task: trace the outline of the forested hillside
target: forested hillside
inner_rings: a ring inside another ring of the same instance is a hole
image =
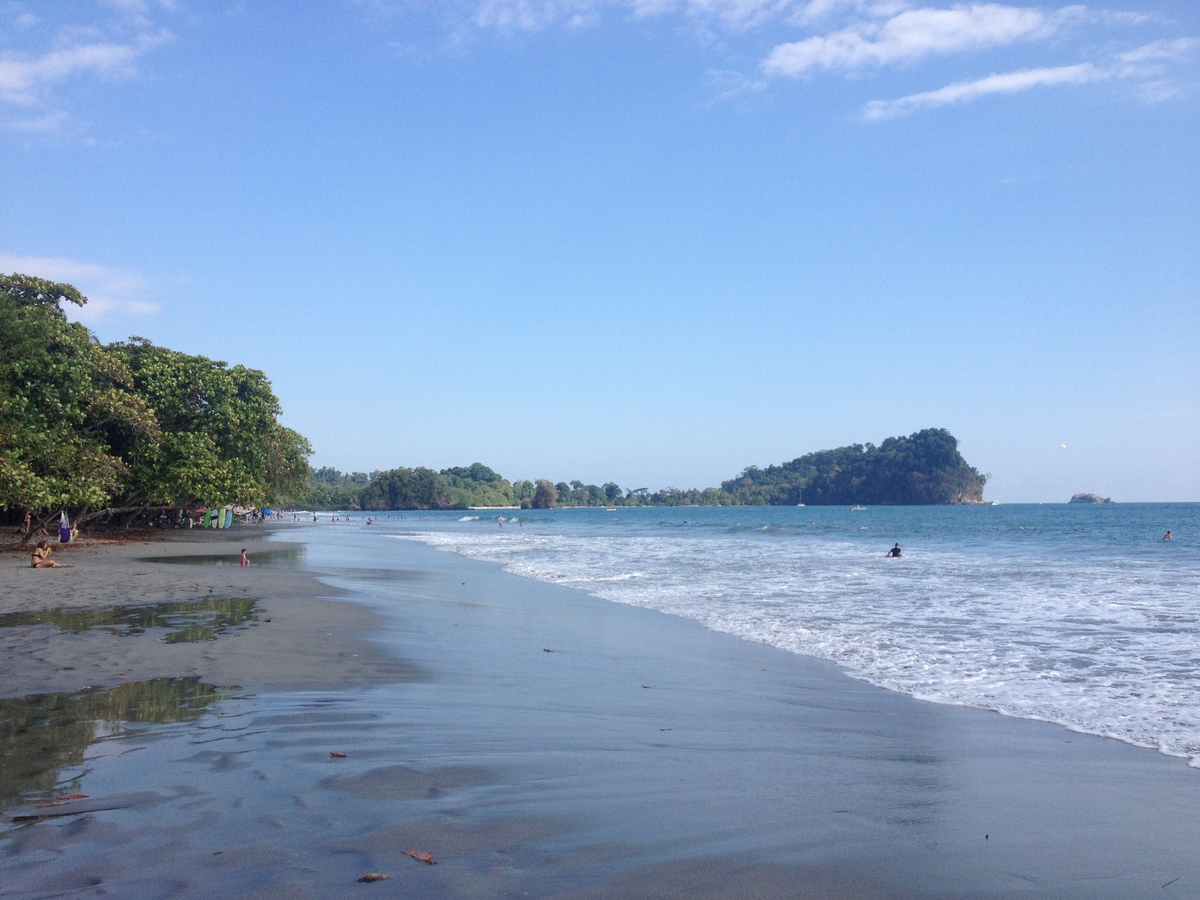
[[[946,429],[925,429],[909,436],[888,438],[879,445],[854,445],[807,454],[792,461],[762,469],[750,467],[737,478],[722,483],[722,489],[735,496],[740,504],[805,505],[921,505],[981,503],[986,478],[963,459],[957,448],[957,441]]]
[[[310,491],[304,502],[312,509],[464,509],[470,507],[590,507],[758,505],[915,505],[981,503],[985,477],[966,463],[957,450],[957,441],[946,429],[927,429],[906,437],[887,438],[880,446],[856,445],[813,453],[763,469],[752,467],[717,488],[691,489],[666,488],[652,493],[646,488],[623,489],[613,481],[600,486],[577,481],[552,483],[549,479],[510,482],[482,463],[436,471],[425,467],[347,474],[326,467],[313,473]]]

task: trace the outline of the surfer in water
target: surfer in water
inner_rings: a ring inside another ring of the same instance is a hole
[[[902,551],[899,544],[897,543],[890,549],[886,555],[887,557],[891,558],[895,558],[902,557]]]

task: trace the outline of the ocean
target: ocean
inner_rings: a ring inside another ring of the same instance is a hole
[[[983,708],[1157,749],[1200,766],[1200,504],[1059,504],[961,507],[790,507],[581,509],[380,514],[371,533],[387,540],[414,540],[474,559],[492,561],[521,576],[576,587],[613,602],[635,605],[700,622],[715,631],[836,662],[855,678],[924,700]],[[884,556],[898,541],[904,557]]]

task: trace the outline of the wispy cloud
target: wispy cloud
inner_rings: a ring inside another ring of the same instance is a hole
[[[763,70],[770,76],[800,76],[815,70],[846,70],[875,65],[914,62],[931,55],[986,49],[1053,32],[1053,19],[1039,10],[989,4],[976,4],[948,9],[909,9],[880,22],[863,21],[827,35],[819,35],[776,46],[763,63]]]
[[[989,75],[978,79],[953,83],[937,89],[888,100],[872,100],[863,107],[862,118],[867,121],[878,121],[903,115],[919,110],[966,103],[994,94],[1013,94],[1038,88],[1068,85],[1080,85],[1112,79],[1137,79],[1142,97],[1150,102],[1160,102],[1180,96],[1181,90],[1172,80],[1159,77],[1163,71],[1162,63],[1180,59],[1200,46],[1200,41],[1188,38],[1152,42],[1119,54],[1101,64],[1085,63],[1053,67],[1033,68]]]
[[[88,297],[88,303],[82,308],[70,306],[66,311],[72,319],[90,324],[108,318],[119,316],[143,316],[156,314],[160,309],[159,304],[144,299],[148,287],[145,277],[131,271],[58,257],[38,257],[0,253],[0,272],[27,274],[75,285]]]
[[[901,66],[914,73],[940,58],[955,57],[955,65],[970,74],[974,59],[989,60],[978,76],[892,100],[873,100],[865,106],[863,118],[872,122],[919,110],[964,103],[994,94],[1009,94],[1058,85],[1078,85],[1114,79],[1133,79],[1142,97],[1161,100],[1180,95],[1189,82],[1177,78],[1179,62],[1200,44],[1192,37],[1167,36],[1129,50],[1130,35],[1156,28],[1161,35],[1179,27],[1155,13],[1094,9],[1078,3],[1060,6],[1018,5],[997,0],[969,0],[944,4],[918,0],[459,0],[445,7],[456,19],[456,39],[470,32],[532,32],[556,28],[586,28],[657,19],[683,24],[706,47],[725,54],[727,64],[708,67],[706,79],[717,100],[726,100],[765,89],[783,79],[856,78]],[[344,0],[363,8],[383,5],[394,12],[407,0]],[[745,69],[745,58],[760,60]]]
[[[0,118],[0,123],[11,130],[38,131],[56,131],[68,118],[62,97],[55,93],[69,82],[90,78],[111,81],[129,79],[137,74],[137,61],[146,54],[170,41],[173,34],[152,22],[151,12],[173,8],[173,0],[105,0],[101,5],[112,11],[101,16],[104,20],[101,24],[78,22],[47,24],[23,10],[10,20],[20,31],[20,40],[16,47],[0,48],[0,106],[25,110],[24,116]],[[45,49],[32,49],[40,42]]]
[[[103,42],[81,44],[45,53],[38,57],[22,58],[9,53],[0,58],[0,101],[21,106],[33,106],[41,101],[43,88],[76,75],[91,73],[107,78],[127,78],[134,74],[133,62],[139,56],[168,39],[169,34],[142,35],[132,43],[122,44]]]
[[[1139,47],[1131,51],[1120,54],[1120,58],[1123,62],[1132,63],[1178,59],[1196,49],[1200,45],[1200,41],[1192,38],[1180,38],[1171,40],[1160,40]]]
[[[777,22],[799,22],[820,20],[841,10],[878,7],[879,3],[868,3],[863,0],[480,0],[473,7],[472,23],[481,28],[508,31],[518,30],[533,31],[555,26],[592,25],[598,23],[605,12],[611,11],[636,20],[680,14],[690,19],[718,25],[724,30],[738,32]],[[382,0],[352,0],[360,4]]]
[[[864,108],[863,118],[870,122],[898,116],[921,109],[964,103],[989,95],[1017,93],[1039,87],[1072,84],[1077,85],[1106,79],[1113,76],[1089,63],[1068,66],[1029,69],[992,75],[971,81],[958,82],[932,91],[914,94],[893,100],[878,100],[869,102]]]

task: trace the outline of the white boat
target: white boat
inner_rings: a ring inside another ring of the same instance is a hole
[[[866,507],[859,505],[851,507],[851,511],[866,511]]]

